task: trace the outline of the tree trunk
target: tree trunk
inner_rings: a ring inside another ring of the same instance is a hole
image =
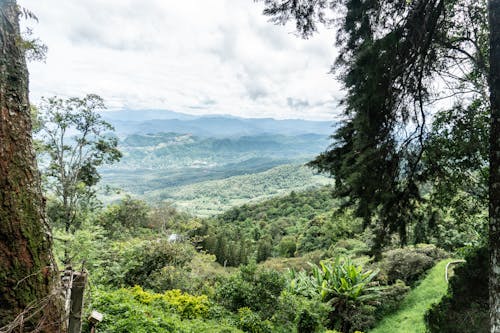
[[[35,330],[35,328],[42,332],[59,332],[61,319],[58,305],[59,297],[54,291],[59,276],[51,254],[50,230],[47,226],[44,214],[44,203],[41,192],[39,175],[36,165],[31,136],[31,123],[28,98],[28,74],[20,39],[19,20],[20,13],[15,0],[0,0],[0,331],[15,332]]]
[[[490,267],[490,282],[489,286],[490,298],[490,333],[500,333],[500,0],[489,0],[490,55],[490,74],[489,78],[491,111],[490,146],[490,161],[489,216],[490,214],[489,233]]]

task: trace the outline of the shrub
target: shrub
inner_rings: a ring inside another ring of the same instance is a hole
[[[428,331],[432,333],[463,333],[470,332],[485,333],[489,332],[488,277],[489,257],[487,247],[482,247],[472,252],[466,256],[466,263],[456,268],[454,276],[450,280],[448,290],[448,294],[442,299],[440,303],[434,305],[428,312],[425,317]]]
[[[182,284],[187,271],[179,269],[188,265],[195,254],[195,250],[190,244],[184,243],[171,243],[161,237],[160,239],[148,241],[132,239],[126,242],[115,243],[113,250],[109,255],[109,265],[107,275],[107,280],[103,282],[116,287],[140,285],[146,288],[159,292],[170,289],[182,289]]]
[[[379,297],[379,288],[370,285],[377,273],[371,271],[363,272],[361,267],[357,267],[348,259],[342,259],[338,256],[334,263],[321,262],[319,267],[314,265],[310,276],[303,271],[298,273],[291,271],[291,278],[289,289],[291,292],[324,302],[331,306],[331,310],[329,316],[329,328],[333,328],[338,329],[344,332],[350,332],[354,329],[363,329],[371,327],[375,321],[374,315],[375,309],[371,304]]]
[[[297,333],[312,333],[316,332],[319,328],[320,324],[318,316],[313,312],[312,312],[307,309],[302,309],[297,316],[296,323],[297,321]]]
[[[170,289],[175,279],[173,278],[158,289],[153,280],[150,279],[151,275],[161,271],[167,272],[176,267],[182,267],[190,261],[194,254],[194,249],[190,246],[186,244],[175,244],[163,239],[157,240],[148,242],[143,246],[139,248],[135,251],[133,259],[137,264],[125,273],[124,282],[129,285],[141,284],[146,287],[153,287],[157,290],[164,289],[162,290]],[[164,275],[162,280],[166,280]]]
[[[128,290],[134,298],[143,304],[150,305],[156,305],[166,309],[173,310],[184,319],[201,318],[206,318],[209,312],[209,302],[207,296],[203,295],[199,296],[195,296],[184,293],[177,289],[167,291],[162,294],[152,293],[144,291],[140,286],[136,286]]]
[[[297,247],[295,237],[291,236],[284,236],[280,241],[278,245],[280,256],[285,257],[292,257],[294,256],[297,249]]]
[[[437,261],[446,257],[446,252],[432,245],[416,245],[418,246],[395,249],[387,251],[383,254],[383,258],[380,263],[381,273],[381,278],[385,280],[386,283],[391,284],[395,283],[398,280],[402,280],[408,285],[412,285],[420,279],[423,274],[437,263]]]
[[[264,322],[259,315],[255,313],[248,307],[238,309],[238,327],[245,332],[254,333],[272,333],[272,327],[269,321],[265,320]]]
[[[217,322],[210,320],[205,317],[208,312],[209,304],[205,296],[194,296],[177,292],[160,294],[147,292],[138,287],[126,289],[121,289],[113,291],[97,291],[93,296],[93,308],[104,314],[104,320],[99,325],[99,332],[108,333],[126,333],[130,332],[139,333],[164,332],[189,333],[195,332],[234,333],[241,331],[223,322]],[[186,303],[191,304],[185,307]]]
[[[133,199],[129,196],[125,196],[119,203],[108,206],[103,212],[100,217],[99,220],[100,225],[107,231],[110,238],[118,238],[130,234],[136,234],[139,229],[144,228],[150,228],[150,221],[148,215],[150,208],[144,201]]]
[[[283,328],[282,332],[292,332],[297,329],[300,332],[316,332],[313,330],[308,330],[314,328],[318,331],[322,331],[330,310],[329,306],[316,300],[311,300],[301,296],[293,294],[285,290],[280,295],[278,306],[275,313],[272,318],[272,321],[275,325],[275,331],[277,327]]]
[[[354,239],[342,239],[338,241],[328,249],[328,254],[330,257],[345,256],[352,256],[356,257],[365,254],[369,252],[369,248],[366,242],[360,240]]]
[[[381,320],[385,316],[397,310],[400,303],[404,298],[410,289],[410,287],[406,286],[404,282],[398,279],[394,284],[388,286],[382,289],[380,294],[379,303],[378,301],[376,312],[375,312],[377,320]]]
[[[216,297],[221,304],[232,311],[236,311],[240,308],[247,307],[254,311],[260,312],[263,318],[268,318],[272,316],[276,309],[281,291],[283,290],[285,283],[284,278],[278,272],[264,269],[257,269],[256,263],[250,263],[249,265],[241,266],[240,271],[236,274],[222,281],[216,292]]]

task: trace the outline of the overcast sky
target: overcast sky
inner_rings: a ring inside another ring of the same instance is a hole
[[[331,120],[339,113],[338,100],[342,95],[339,84],[328,71],[335,58],[333,30],[324,30],[309,40],[302,40],[295,35],[293,26],[275,26],[262,15],[262,5],[250,0],[19,0],[19,4],[35,13],[40,21],[36,24],[31,23],[36,34],[50,47],[46,63],[29,63],[31,101],[35,103],[43,96],[81,96],[87,93],[95,93],[102,96],[110,109],[162,109],[193,114],[229,114],[247,117],[297,118]]]

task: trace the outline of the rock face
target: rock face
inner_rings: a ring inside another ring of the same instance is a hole
[[[20,37],[19,22],[20,11],[15,0],[0,0],[0,327],[7,325],[15,332],[21,331],[23,325],[26,332],[37,328],[43,332],[60,332],[60,315],[58,309],[58,296],[55,286],[59,277],[51,253],[50,232],[44,216],[44,203],[41,191],[39,175],[36,165],[31,136],[31,123],[28,96],[28,74]],[[23,312],[23,318],[18,316]]]

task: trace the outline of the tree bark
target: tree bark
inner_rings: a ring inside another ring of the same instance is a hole
[[[39,175],[36,165],[31,136],[31,123],[28,96],[28,74],[21,42],[19,23],[20,12],[15,0],[0,0],[0,327],[0,331],[15,332],[36,330],[43,332],[59,332],[61,319],[59,310],[58,297],[54,291],[58,280],[58,273],[51,252],[50,230],[46,223]],[[24,314],[23,318],[19,317],[20,312]]]
[[[489,219],[490,280],[489,286],[490,300],[490,333],[500,333],[500,0],[489,0],[488,4],[489,10],[490,46],[490,72],[489,79],[491,111],[490,144],[490,156]]]

